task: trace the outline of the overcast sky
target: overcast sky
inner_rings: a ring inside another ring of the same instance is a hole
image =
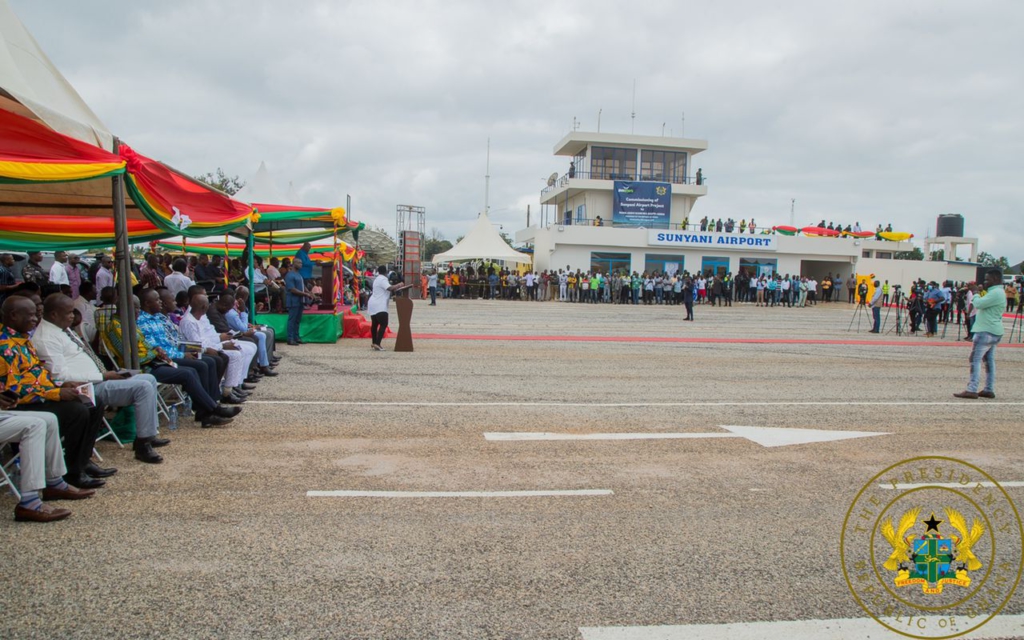
[[[111,130],[135,148],[193,174],[221,169],[247,179],[264,160],[284,190],[292,180],[305,205],[337,206],[351,193],[354,218],[393,231],[396,203],[426,206],[428,231],[436,226],[449,240],[465,233],[483,205],[486,141],[491,138],[490,201],[492,219],[510,233],[524,226],[527,204],[537,214],[546,176],[568,165],[551,150],[578,117],[583,131],[595,131],[600,110],[602,131],[629,133],[633,80],[637,85],[634,130],[639,134],[667,135],[685,136],[707,140],[710,148],[693,160],[709,181],[709,194],[697,202],[694,216],[756,218],[760,225],[789,224],[790,199],[795,197],[798,227],[825,219],[871,227],[880,222],[922,236],[933,232],[938,213],[964,213],[967,234],[981,237],[981,249],[1017,262],[1024,259],[1024,3],[1020,2],[667,2],[340,2],[11,0],[12,6],[52,60]]]

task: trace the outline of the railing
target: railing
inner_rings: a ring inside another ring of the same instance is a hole
[[[665,225],[658,225],[648,226],[633,224],[614,223],[609,219],[601,219],[599,223],[598,218],[580,218],[574,217],[570,220],[561,219],[557,220],[548,220],[542,219],[541,224],[542,227],[559,226],[590,226],[641,229],[639,228],[653,229],[686,230],[682,223],[672,223]],[[688,228],[691,230],[699,230],[699,224],[690,223]]]
[[[674,184],[679,184],[707,186],[707,176],[701,176],[699,181],[694,176],[672,177],[666,178],[663,174],[643,173],[617,173],[605,171],[595,172],[573,170],[557,178],[540,192],[542,197],[547,193],[555,189],[566,187],[571,180],[577,179],[586,180],[637,181],[668,182]]]

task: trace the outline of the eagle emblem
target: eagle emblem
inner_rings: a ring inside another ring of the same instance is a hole
[[[938,520],[933,512],[929,519],[919,521],[927,528],[922,535],[908,534],[916,525],[922,509],[913,507],[902,514],[895,525],[891,519],[887,519],[881,526],[882,535],[892,548],[891,554],[882,565],[885,570],[898,572],[893,582],[897,588],[920,584],[925,594],[941,594],[945,585],[969,587],[972,582],[968,572],[980,569],[982,565],[973,550],[985,531],[984,526],[979,520],[973,520],[969,528],[964,516],[955,509],[945,508],[946,521]],[[946,522],[960,534],[947,537],[939,532],[939,525]]]

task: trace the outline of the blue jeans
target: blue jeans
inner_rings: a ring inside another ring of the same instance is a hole
[[[881,309],[878,307],[872,307],[873,322],[873,326],[872,331],[877,333],[880,331],[881,313]]]
[[[979,387],[981,366],[983,361],[986,372],[986,382],[983,390],[987,392],[993,392],[994,388],[996,368],[994,355],[996,346],[1000,341],[1002,337],[986,332],[976,332],[973,336],[973,347],[969,357],[970,367],[970,380],[967,390],[971,392],[977,392]]]
[[[436,305],[436,298],[437,288],[432,286],[428,288],[431,302],[429,303],[432,305]]]
[[[299,340],[300,326],[303,310],[302,305],[288,307],[287,334],[287,342],[296,342]]]

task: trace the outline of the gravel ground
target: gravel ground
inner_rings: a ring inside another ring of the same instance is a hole
[[[413,320],[416,333],[569,337],[564,340],[521,341],[422,339],[412,354],[371,351],[366,340],[287,348],[278,378],[263,382],[240,418],[225,429],[179,428],[159,467],[135,463],[129,451],[101,442],[100,452],[121,470],[94,499],[68,505],[75,513],[64,522],[41,526],[0,519],[7,579],[0,583],[5,638],[578,638],[579,626],[684,624],[864,617],[842,578],[837,550],[842,519],[857,490],[874,474],[898,460],[921,455],[949,455],[976,464],[1001,481],[1023,480],[1024,348],[999,348],[997,401],[954,402],[951,393],[965,388],[969,346],[954,346],[955,325],[944,342],[847,331],[854,308],[839,303],[804,309],[696,308],[697,323],[682,323],[681,308],[441,300],[434,309],[418,302]],[[888,436],[770,448],[739,438],[595,442],[489,442],[481,436],[487,431],[608,431],[722,432],[719,424],[887,432]],[[454,499],[306,498],[305,491],[334,489],[454,491],[542,489],[611,489],[612,496]],[[879,345],[581,342],[571,336],[856,339]],[[1019,589],[1004,613],[1024,614],[1024,593]],[[1024,489],[1009,490],[1021,509]]]

